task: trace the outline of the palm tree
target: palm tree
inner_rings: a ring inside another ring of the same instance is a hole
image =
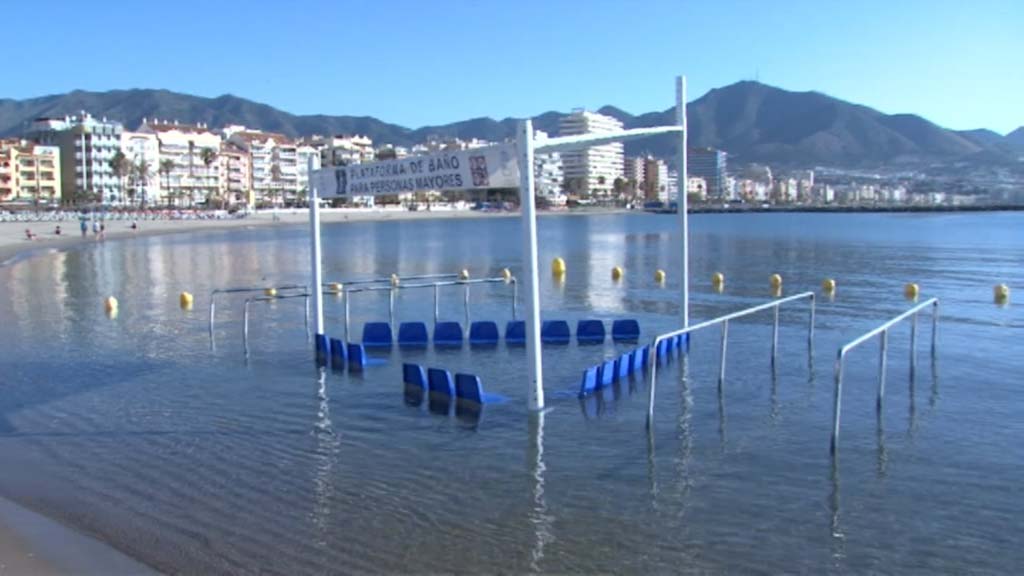
[[[175,162],[171,159],[168,158],[160,161],[159,168],[159,172],[165,176],[166,186],[165,184],[166,196],[170,205],[172,197],[170,189],[170,175],[175,167]]]
[[[142,157],[135,166],[134,164],[133,171],[137,186],[143,191],[141,198],[140,205],[144,205],[146,200],[146,195],[144,191],[147,187],[151,169],[149,163]]]
[[[109,164],[113,173],[119,180],[122,195],[124,193],[125,183],[125,178],[131,171],[131,163],[122,151],[118,150],[110,160]]]
[[[279,184],[282,172],[280,167],[278,163],[274,162],[271,167],[271,184],[273,192],[272,195],[272,203],[276,202],[276,198],[279,192]]]
[[[206,169],[206,178],[209,189],[207,195],[207,207],[209,207],[209,199],[215,197],[217,192],[211,182],[210,167],[215,162],[218,157],[217,152],[213,149],[209,147],[204,147],[200,152],[200,158]]]

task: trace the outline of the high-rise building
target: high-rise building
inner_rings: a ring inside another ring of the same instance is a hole
[[[544,196],[550,200],[562,196],[562,189],[564,174],[561,156],[558,152],[536,153],[534,160],[535,176],[535,195]],[[536,131],[535,140],[543,140],[547,138],[547,134],[542,131]]]
[[[228,205],[244,205],[248,207],[254,207],[255,203],[251,177],[251,166],[249,153],[239,146],[229,141],[222,141],[218,158],[220,173],[220,195]]]
[[[642,186],[644,179],[644,167],[645,159],[642,157],[626,157],[624,165],[624,177],[627,182],[627,191],[629,195],[636,196],[638,192],[643,190]]]
[[[615,143],[569,152],[562,153],[562,159],[566,193],[588,196],[609,197],[614,188],[615,180],[624,177],[623,143]],[[623,126],[621,122],[611,117],[579,109],[560,119],[560,132],[561,136],[608,133],[622,130]]]
[[[249,130],[242,127],[231,127],[242,129],[230,130],[228,140],[249,153],[251,165],[251,180],[255,198],[255,204],[270,204],[276,206],[296,203],[298,189],[298,153],[296,143],[282,134]]]
[[[644,198],[648,201],[667,201],[667,190],[668,172],[667,165],[661,160],[651,157],[647,157],[644,161],[644,176],[642,188],[644,192]]]
[[[708,195],[712,199],[718,200],[727,198],[726,189],[727,155],[724,151],[711,148],[688,148],[688,174],[704,178],[707,184]]]
[[[121,150],[128,164],[127,168],[128,172],[125,179],[126,187],[125,191],[126,201],[130,204],[148,205],[160,201],[161,196],[159,168],[160,157],[158,140],[155,134],[138,132],[123,131],[121,135]]]
[[[0,140],[0,202],[29,202],[36,205],[55,204],[61,200],[60,152],[58,147],[41,145],[23,140]]]
[[[62,118],[39,118],[34,121],[28,134],[29,138],[40,144],[59,147],[61,194],[63,203],[95,202],[118,205],[125,201],[122,191],[122,182],[110,162],[121,149],[122,124],[105,119],[98,120],[85,112],[78,116],[66,116]]]
[[[309,144],[298,144],[296,149],[297,157],[297,182],[298,190],[308,195],[309,185],[309,164],[311,160],[313,170],[319,170],[321,167],[321,154],[319,149]]]
[[[321,156],[321,166],[338,166],[373,161],[376,155],[372,139],[367,136],[357,135],[338,135],[330,137],[314,137],[309,143],[320,150]]]
[[[209,130],[205,124],[191,125],[145,118],[138,132],[156,136],[160,159],[156,169],[162,184],[161,189],[164,202],[182,206],[193,206],[198,203],[206,202],[220,192],[220,166],[216,159],[220,149],[221,137]]]

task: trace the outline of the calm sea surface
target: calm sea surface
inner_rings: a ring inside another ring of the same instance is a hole
[[[812,359],[808,357],[805,302],[783,308],[777,372],[770,370],[771,312],[732,323],[723,396],[717,394],[719,329],[695,334],[685,368],[678,358],[660,373],[653,435],[645,433],[646,385],[634,378],[582,403],[570,393],[584,368],[629,348],[624,345],[546,347],[543,354],[549,411],[540,418],[527,413],[524,349],[392,351],[362,375],[317,372],[298,299],[254,305],[248,363],[242,352],[241,296],[219,300],[213,347],[207,328],[208,292],[217,287],[309,282],[306,229],[297,227],[128,239],[34,257],[0,268],[0,494],[89,533],[162,571],[192,573],[516,572],[649,573],[1013,573],[1024,561],[1024,213],[960,215],[698,215],[691,218],[692,319],[702,320],[769,300],[768,275],[782,274],[787,294],[816,289],[827,276],[839,282],[835,300],[819,298]],[[673,216],[542,217],[540,227],[544,319],[638,318],[645,338],[678,326],[679,249]],[[477,278],[521,269],[518,219],[330,224],[324,227],[325,280],[452,272],[465,267]],[[941,301],[938,362],[929,359],[930,316],[921,316],[916,376],[910,379],[909,324],[892,330],[884,416],[876,418],[877,341],[851,354],[847,365],[839,459],[828,456],[836,348],[908,307],[901,286],[910,280]],[[474,373],[507,403],[487,405],[479,419],[435,414],[402,401],[402,361]],[[495,285],[471,291],[472,318],[506,322],[512,313],[509,287]],[[351,295],[353,338],[366,320],[387,320],[387,293]],[[408,290],[397,298],[397,320],[432,320],[431,292]],[[463,320],[461,288],[440,292],[441,319]],[[327,297],[327,332],[342,337],[341,302]],[[1017,302],[1001,308],[992,303],[992,284],[1008,282]],[[558,255],[569,265],[564,284],[547,275],[548,262]],[[100,300],[111,293],[120,299],[120,316],[107,319]],[[183,289],[196,294],[196,310],[183,313],[176,300]],[[718,270],[728,278],[724,295],[712,292],[709,277]],[[609,279],[614,264],[627,270],[620,284]],[[657,268],[668,271],[667,286],[652,283]]]

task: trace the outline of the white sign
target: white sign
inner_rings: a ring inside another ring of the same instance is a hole
[[[321,198],[402,194],[430,190],[466,190],[496,188],[518,188],[520,182],[515,143],[508,143],[481,148],[440,152],[433,154],[344,166],[328,167],[312,172],[311,183],[315,185]]]

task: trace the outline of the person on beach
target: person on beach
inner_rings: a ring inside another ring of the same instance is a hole
[[[88,229],[88,225],[86,220],[81,218],[80,222],[80,226],[81,234],[83,238],[87,236]]]
[[[138,227],[137,220],[133,220],[131,225],[131,229],[134,231],[137,231]]]
[[[27,240],[34,240],[36,236],[30,229],[26,229],[25,232]]]
[[[101,240],[105,238],[105,222],[101,221],[100,224],[100,228],[99,237]]]
[[[94,234],[98,239],[98,237],[100,233],[99,221],[97,220],[93,220],[92,223],[92,229]]]
[[[61,234],[61,227],[58,223],[55,228],[55,235],[60,236]]]

